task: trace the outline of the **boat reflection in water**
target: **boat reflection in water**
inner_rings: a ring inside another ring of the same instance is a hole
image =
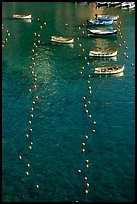
[[[119,72],[121,73],[112,74],[108,75],[110,74],[102,75],[94,75],[94,77],[120,77],[124,76],[124,72]]]
[[[99,57],[101,58],[97,57],[92,57],[92,58],[90,57],[88,58],[96,61],[103,61],[103,63],[110,61],[117,61],[117,56],[112,56],[114,57]]]
[[[25,19],[22,21],[29,23],[33,22],[32,21],[32,19]]]

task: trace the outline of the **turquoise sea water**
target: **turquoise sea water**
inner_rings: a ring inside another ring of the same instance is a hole
[[[125,202],[134,201],[135,189],[135,118],[134,114],[135,110],[134,103],[135,99],[134,95],[135,91],[135,14],[135,10],[123,10],[120,8],[109,8],[105,7],[97,8],[94,3],[87,5],[76,4],[72,2],[45,2],[35,3],[30,2],[26,3],[20,2],[2,2],[2,40],[8,39],[2,51],[2,202],[9,202],[83,202]],[[113,23],[113,28],[118,28],[120,29],[116,37],[108,38],[102,38],[88,37],[86,32],[87,28],[86,24],[86,20],[94,17],[95,13],[119,15],[118,21]],[[114,64],[125,65],[124,75],[107,76],[100,77],[92,75],[94,66],[110,65]],[[118,49],[117,61],[110,59],[92,59],[87,56],[91,49],[106,49],[110,48],[114,49]],[[50,35],[69,37],[73,37],[75,41],[73,46],[69,45],[51,44],[50,39]],[[13,20],[11,15],[15,13],[31,13],[33,18],[31,22],[20,20]],[[41,43],[36,47],[32,44],[36,42],[41,39]],[[89,168],[86,168],[86,160],[89,160]],[[85,196],[84,189],[90,190]],[[85,135],[89,136],[88,140],[85,139]],[[26,138],[25,134],[29,134],[29,138]],[[90,187],[85,186],[88,181]],[[124,53],[128,54],[128,58],[125,57]],[[84,180],[85,175],[89,181]],[[81,154],[84,147],[85,153]],[[29,172],[29,176],[26,176],[26,172]],[[35,83],[37,86],[36,90],[34,87]],[[29,169],[27,166],[28,162],[30,165]],[[45,27],[43,22],[47,22]],[[85,109],[89,111],[87,115]],[[28,124],[30,120],[33,124]],[[19,161],[19,156],[23,157]],[[35,185],[39,185],[38,190]],[[11,35],[7,36],[8,31]],[[82,146],[83,141],[86,145]],[[76,172],[80,169],[81,173]],[[40,29],[41,24],[44,27]],[[32,147],[31,151],[28,146]],[[91,75],[90,79],[87,75]],[[96,120],[96,124],[92,123]],[[87,108],[84,107],[86,103]],[[94,134],[92,130],[96,131]]]

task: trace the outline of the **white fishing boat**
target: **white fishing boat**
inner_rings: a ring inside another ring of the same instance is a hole
[[[107,6],[108,4],[108,2],[96,2],[96,6],[98,7],[99,6]]]
[[[97,14],[97,18],[99,19],[106,20],[104,19],[114,20],[114,21],[118,19],[119,17],[119,15],[114,16],[108,15],[101,15]]]
[[[51,36],[51,42],[62,43],[66,44],[70,44],[74,43],[74,38],[69,38],[58,36]]]
[[[114,29],[110,30],[97,30],[93,29],[95,30],[88,29],[87,32],[88,32],[88,36],[94,36],[98,37],[109,36],[113,36],[117,34],[117,30],[112,30]]]
[[[16,19],[31,19],[32,18],[31,14],[13,14],[13,18]]]
[[[113,21],[114,20],[104,19],[97,19],[99,20],[93,19],[88,19],[87,22],[87,24],[94,25],[112,25]]]
[[[111,74],[116,74],[122,72],[123,72],[125,65],[119,66],[116,65],[112,66],[100,67],[96,67],[94,70],[94,74],[106,75]]]
[[[129,5],[129,9],[134,9],[135,7],[135,2],[131,2]]]
[[[89,52],[89,56],[92,57],[113,57],[117,55],[118,51],[117,50],[113,50],[103,51],[92,50]]]
[[[108,6],[110,7],[115,6],[117,6],[121,4],[121,2],[108,2]]]
[[[131,2],[122,2],[121,5],[121,7],[129,7],[129,6]]]

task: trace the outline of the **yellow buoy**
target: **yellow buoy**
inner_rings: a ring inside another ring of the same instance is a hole
[[[85,139],[88,139],[89,138],[88,135],[85,135]]]
[[[29,146],[30,151],[32,148],[32,146]]]
[[[86,183],[86,187],[89,187],[89,183]]]
[[[19,156],[20,161],[22,158],[22,156]]]
[[[89,166],[90,165],[86,164],[86,168],[89,168]]]
[[[88,113],[89,112],[86,108],[85,112]]]
[[[82,149],[82,153],[85,153],[85,149]]]
[[[26,172],[26,176],[30,175],[29,174],[29,172]]]
[[[86,160],[87,164],[89,161],[90,160]]]
[[[88,194],[90,192],[88,190],[84,190],[85,194]]]
[[[26,134],[26,138],[30,137],[28,136],[30,135]]]

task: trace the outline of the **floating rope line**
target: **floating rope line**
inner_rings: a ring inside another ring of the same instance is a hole
[[[120,20],[117,30],[120,32],[118,33],[120,36],[120,38],[124,38],[123,37],[120,27],[121,29],[121,22]],[[128,46],[125,44],[127,43],[124,39],[122,42],[117,45],[122,46],[123,44],[124,48],[124,49],[128,50]],[[125,51],[123,54],[124,55],[126,59],[130,57],[128,55]],[[131,66],[134,66],[134,64],[132,61]]]
[[[33,126],[32,124],[34,116],[35,105],[37,101],[39,98],[39,96],[37,94],[37,74],[36,76],[35,71],[36,65],[35,58],[37,55],[36,51],[38,46],[41,42],[40,38],[40,34],[37,34],[35,31],[34,36],[37,37],[38,37],[37,42],[38,43],[34,42],[33,45],[33,47],[31,51],[32,51],[32,56],[31,61],[32,59],[32,63],[29,67],[30,71],[31,71],[32,81],[33,87],[28,90],[32,93],[34,93],[32,98],[32,102],[30,118],[28,122],[28,123],[30,127],[29,126],[29,131],[26,132],[25,136],[28,141],[28,148],[27,148],[30,152],[33,148],[33,142],[31,138],[31,134],[33,131]],[[30,174],[30,172],[29,171],[31,167],[32,167],[30,162],[29,162],[25,165],[27,169],[27,170],[25,174],[27,175],[25,176],[29,176]],[[35,184],[36,189],[39,189],[40,187],[40,185],[39,184]],[[38,28],[40,28],[40,32],[43,28],[43,25],[42,25]],[[19,158],[19,160],[22,160],[23,156],[20,155]],[[44,22],[44,26],[46,26],[46,22]],[[40,18],[38,21],[40,22]]]
[[[84,180],[83,178],[84,184],[84,192],[82,192],[86,195],[88,195],[89,194],[90,182],[88,178],[88,172],[91,165],[90,166],[90,161],[91,160],[87,159],[87,153],[86,151],[87,143],[91,136],[86,134],[82,137],[84,137],[82,142],[81,143],[82,151],[81,151],[83,155],[84,165]],[[82,102],[83,101],[84,103],[85,99],[87,101],[84,105],[84,111],[88,116],[89,119],[91,119],[91,117],[92,117],[88,107],[91,103],[90,98],[83,96]],[[85,56],[84,55],[84,60],[86,64],[86,66],[82,66],[82,71],[80,71],[80,75],[83,76],[83,74],[86,69],[85,67],[90,65],[90,63],[91,62],[87,61],[87,57]],[[88,87],[89,97],[91,97],[92,93],[92,87],[90,86],[90,82],[89,78],[91,78],[91,76],[92,75],[88,74],[88,82],[87,80]],[[79,43],[79,47],[83,49],[80,49],[82,50],[80,51],[85,53],[86,50],[85,49],[82,45],[83,44]],[[94,129],[89,132],[91,133],[96,133],[96,130]],[[80,169],[78,169],[77,172],[80,173],[83,171]],[[94,121],[93,123],[95,126],[96,122],[96,121]],[[78,29],[80,30],[81,28],[79,25]],[[82,34],[86,33],[84,32],[86,31],[82,31]],[[78,42],[80,39],[81,38],[77,38]],[[83,27],[86,24],[82,24]],[[77,200],[76,202],[78,202]]]
[[[5,40],[2,40],[2,48],[4,48],[8,41],[10,36],[11,36],[11,32],[10,34],[9,30],[6,30],[5,34],[6,32],[6,36]],[[2,23],[2,31],[4,31],[4,25]]]

